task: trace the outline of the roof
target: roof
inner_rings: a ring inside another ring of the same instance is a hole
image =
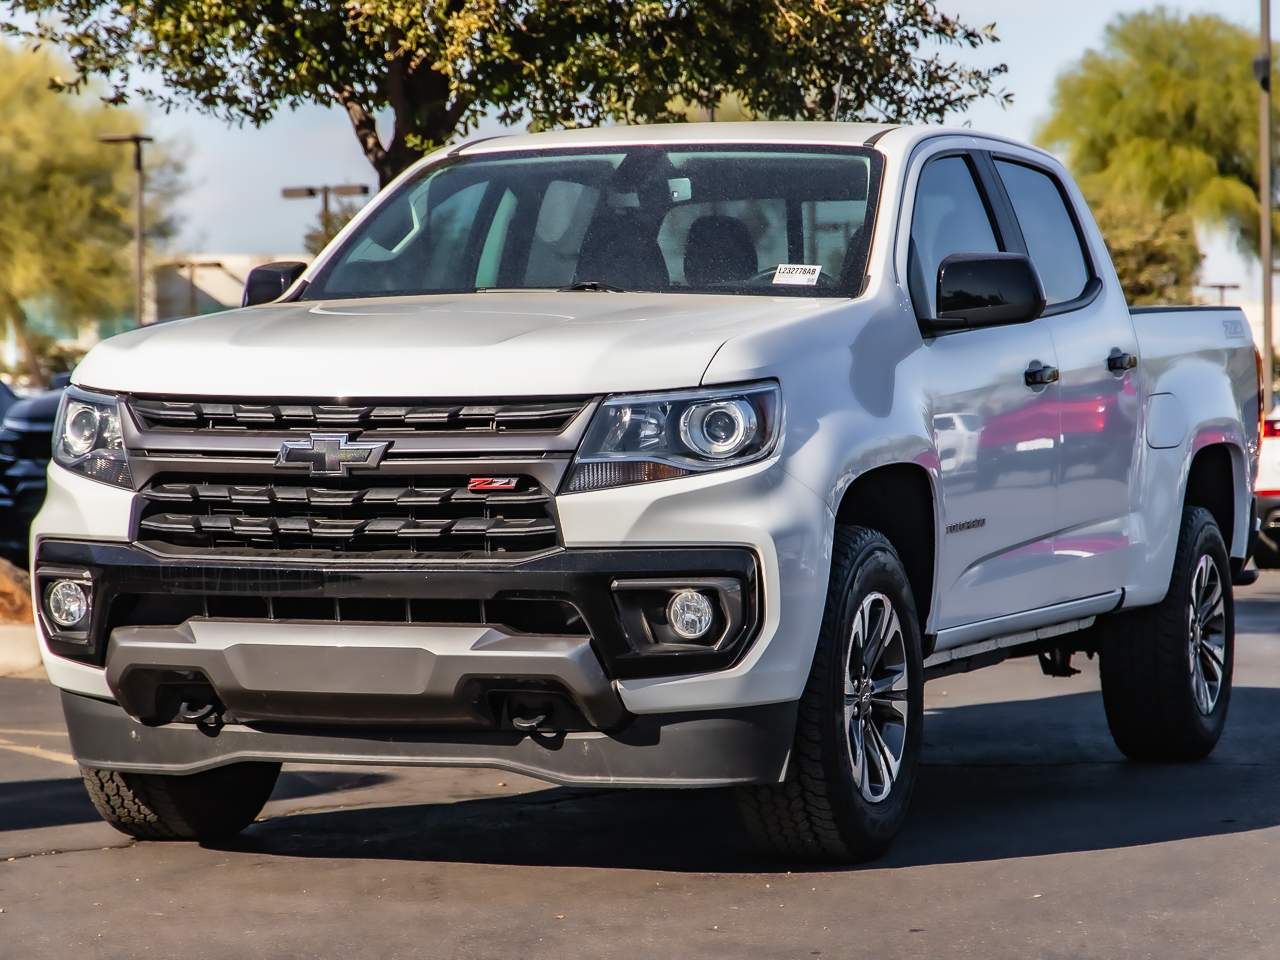
[[[762,122],[714,122],[641,125],[614,125],[494,137],[463,144],[456,151],[467,155],[515,150],[564,147],[678,143],[770,143],[841,145],[863,145],[870,138],[896,128],[895,124],[828,122]]]
[[[753,144],[772,143],[793,145],[862,146],[872,140],[881,151],[906,155],[920,142],[934,137],[949,136],[997,141],[1032,150],[1051,158],[1050,154],[1032,145],[1003,136],[963,127],[943,125],[867,123],[816,121],[749,121],[651,124],[647,125],[615,125],[496,136],[463,143],[447,151],[454,154],[475,155],[522,150],[557,148],[630,146],[644,144]]]

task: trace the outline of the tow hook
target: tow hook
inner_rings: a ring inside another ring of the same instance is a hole
[[[547,721],[547,715],[541,714],[534,717],[522,717],[512,716],[510,721],[513,727],[519,730],[527,732],[535,732]]]
[[[224,719],[216,704],[212,703],[195,703],[184,701],[180,706],[177,712],[177,716],[181,721],[195,724],[204,732],[211,734],[216,734],[224,724]]]

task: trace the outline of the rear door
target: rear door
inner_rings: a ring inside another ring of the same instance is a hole
[[[926,341],[927,389],[934,443],[940,457],[939,483],[945,529],[939,543],[938,626],[941,630],[1038,608],[1056,600],[1061,589],[1044,570],[1052,561],[1052,539],[1055,528],[1059,389],[1057,383],[1027,384],[1028,368],[1056,366],[1056,354],[1048,325],[1041,321],[948,333]],[[991,171],[984,155],[942,147],[923,161],[916,183],[910,221],[906,266],[910,296],[918,318],[936,316],[936,275],[940,262],[950,254],[1011,250],[1007,224],[998,220],[989,194]],[[945,634],[939,636],[940,647],[949,645]]]
[[[1120,290],[1103,284],[1076,206],[1060,173],[1033,157],[996,153],[991,157],[999,182],[1019,227],[1011,242],[1022,245],[1039,273],[1048,304],[1040,322],[1053,336],[1060,374],[1060,447],[1057,484],[1058,530],[1054,538],[1054,553],[1058,560],[1064,600],[1109,593],[1126,583],[1131,541],[1132,479],[1139,441],[1138,346],[1130,312]]]

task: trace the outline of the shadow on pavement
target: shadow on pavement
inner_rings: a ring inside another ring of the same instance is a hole
[[[925,759],[909,822],[890,855],[873,865],[881,868],[1000,859],[1124,847],[1255,830],[1280,823],[1280,747],[1273,728],[1280,726],[1280,689],[1237,688],[1227,735],[1210,761],[1192,765],[1142,765],[1125,762],[1109,742],[1099,696],[1092,692],[1045,699],[949,708],[930,715]],[[726,791],[591,791],[557,788],[513,797],[292,815],[256,824],[229,849],[290,856],[727,872],[786,869],[786,864],[762,863],[747,853],[735,819],[731,797]]]
[[[91,822],[99,819],[79,777],[50,779],[0,782],[0,832],[24,830]],[[355,772],[284,772],[272,796],[272,800],[293,800],[375,786],[390,779],[387,775]]]

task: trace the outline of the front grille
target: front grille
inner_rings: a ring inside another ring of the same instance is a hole
[[[473,490],[473,478],[465,475],[356,477],[303,483],[272,476],[220,477],[162,474],[152,478],[140,492],[143,504],[139,518],[138,541],[161,552],[189,552],[310,557],[340,555],[349,557],[439,559],[516,559],[541,553],[560,545],[550,494],[533,477],[515,476],[512,490]]]
[[[513,401],[483,404],[380,401],[366,404],[308,402],[242,403],[133,397],[128,404],[144,430],[177,432],[304,432],[329,430],[420,434],[489,433],[560,433],[588,404],[584,399]]]
[[[48,429],[43,431],[38,430],[28,431],[6,430],[0,433],[0,452],[7,458],[18,460],[30,460],[45,464],[51,459],[52,451],[51,446],[52,424]]]

